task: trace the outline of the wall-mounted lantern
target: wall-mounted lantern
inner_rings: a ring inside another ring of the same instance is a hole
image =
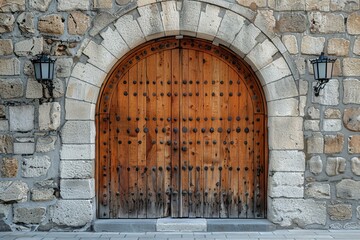
[[[333,65],[336,60],[337,59],[331,59],[324,55],[323,51],[318,59],[310,60],[313,65],[314,73],[314,77],[317,82],[315,86],[314,85],[314,90],[315,96],[319,96],[320,90],[324,88],[326,83],[332,78]]]
[[[54,69],[56,58],[55,60],[50,58],[49,56],[44,54],[41,54],[36,56],[36,58],[30,60],[32,62],[34,67],[35,79],[39,82],[46,85],[47,89],[49,90],[49,94],[52,99],[53,97],[53,93],[54,85],[53,87]]]

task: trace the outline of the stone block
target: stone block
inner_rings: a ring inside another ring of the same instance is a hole
[[[340,33],[345,32],[345,24],[344,17],[342,14],[332,13],[324,13],[316,11],[317,12],[311,12],[308,14],[308,18],[310,22],[310,31],[314,33],[323,33],[327,34],[332,33]]]
[[[77,63],[74,68],[71,76],[79,79],[99,87],[101,86],[107,74],[103,71],[90,64]]]
[[[353,136],[349,136],[348,141],[348,150],[350,154],[356,154],[360,153],[360,135],[351,135]]]
[[[95,111],[96,105],[87,102],[79,101],[71,99],[66,99],[65,104],[66,114],[65,119],[68,120],[94,120],[95,118]]]
[[[258,9],[257,12],[256,19],[255,17],[254,23],[260,30],[268,36],[271,37],[275,36],[274,31],[274,30],[276,23],[273,10],[264,10]]]
[[[65,11],[82,10],[89,10],[90,5],[90,1],[88,0],[74,0],[70,1],[66,0],[58,0],[57,3],[57,10],[60,11]]]
[[[67,88],[66,96],[69,98],[86,101],[84,102],[96,103],[98,96],[98,94],[100,89],[98,87],[72,77],[69,80]]]
[[[14,141],[12,136],[8,135],[4,135],[0,134],[0,153],[4,153],[6,154],[13,153],[13,141]]]
[[[240,55],[242,57],[243,57],[249,53],[255,46],[258,42],[256,39],[260,34],[260,30],[254,25],[245,21],[245,23],[238,34],[237,33],[236,37],[232,43],[230,48]]]
[[[129,48],[117,30],[113,30],[109,27],[106,31],[101,32],[100,34],[104,40],[101,43],[105,48],[117,58],[119,59],[129,51]]]
[[[179,18],[180,25],[180,29],[181,29],[186,33],[190,35],[195,36],[197,30],[201,12],[201,2],[191,1],[184,1],[182,5],[182,9],[180,13],[180,20]]]
[[[108,12],[100,12],[93,18],[92,23],[92,27],[89,32],[90,36],[94,37],[96,35],[112,22],[116,20],[116,17],[110,13]]]
[[[28,98],[35,99],[44,97],[43,96],[43,89],[42,84],[37,81],[36,80],[32,78],[28,78],[27,84],[26,87],[26,94],[25,92],[26,98]]]
[[[341,38],[331,38],[333,39],[329,39],[328,43],[327,52],[329,54],[339,56],[348,56],[349,52],[350,42],[349,40]]]
[[[16,138],[16,140],[14,143],[14,153],[17,154],[33,154],[35,150],[35,147],[34,138]]]
[[[323,37],[317,37],[307,36],[307,35],[302,38],[301,47],[301,53],[303,54],[316,55],[320,55],[324,48],[325,42],[325,38]]]
[[[326,109],[324,113],[324,117],[327,119],[341,119],[342,114],[340,110],[336,108],[329,108],[327,109]]]
[[[113,1],[111,0],[94,0],[94,3],[93,8],[96,9],[111,9],[113,5]]]
[[[9,131],[9,124],[8,120],[0,120],[0,131]]]
[[[360,182],[350,179],[343,179],[337,184],[336,185],[336,195],[338,198],[347,199],[352,199],[359,200],[360,198]]]
[[[92,178],[94,175],[94,162],[92,161],[80,161],[82,160],[68,161],[64,160],[60,161],[60,177],[64,179],[67,178],[81,179],[86,178]]]
[[[19,80],[18,78],[16,79],[0,79],[0,98],[7,99],[19,98],[23,96],[24,86],[23,87],[23,83],[20,78]],[[0,69],[1,67],[1,58],[0,60]]]
[[[340,131],[342,128],[342,120],[340,119],[324,119],[323,122],[323,131]]]
[[[72,67],[73,63],[73,59],[71,58],[58,58],[56,62],[56,76],[59,77],[69,77],[71,74]]]
[[[330,10],[333,11],[341,11],[352,12],[358,10],[359,10],[359,0],[331,0],[330,3]]]
[[[360,89],[360,80],[356,79],[346,79],[343,81],[344,91],[343,103],[348,104],[352,103],[356,104],[360,104],[360,93],[359,95]]]
[[[57,138],[57,136],[53,136],[49,135],[50,136],[46,136],[38,137],[36,144],[36,152],[49,152],[54,150],[55,149],[55,145]]]
[[[303,117],[304,115],[305,117],[305,109],[307,105],[307,96],[300,96],[299,107],[299,115]]]
[[[116,62],[118,60],[101,45],[99,45],[92,41],[91,40],[85,49],[84,49],[83,53],[87,56],[89,57],[88,62],[106,72],[108,72]]]
[[[330,184],[320,183],[314,182],[312,183],[306,184],[305,189],[305,195],[308,197],[318,199],[330,199]]]
[[[66,226],[76,227],[83,226],[89,223],[93,220],[94,214],[93,204],[91,200],[59,200],[55,205],[50,208],[50,219],[55,223],[59,225]]]
[[[352,218],[352,206],[347,204],[336,204],[334,205],[329,205],[327,211],[329,215],[331,220],[337,221],[341,221],[348,220]]]
[[[321,1],[315,0],[306,0],[305,7],[306,10],[309,11],[317,11],[315,10],[324,11],[329,11],[330,9],[330,0],[325,0]]]
[[[339,104],[339,81],[335,79],[330,79],[325,88],[320,91],[320,95],[317,97],[316,98],[314,94],[312,94],[312,102],[314,103],[318,103],[323,105],[327,105],[334,106]],[[314,85],[316,84],[314,83],[313,83]]]
[[[328,158],[327,159],[326,168],[326,172],[328,176],[335,176],[344,173],[346,169],[346,159],[345,159],[341,157],[330,157]]]
[[[289,98],[298,96],[298,91],[293,78],[292,76],[288,76],[278,81],[273,82],[266,85],[264,87],[265,94],[268,101],[272,101],[276,100]]]
[[[60,14],[54,14],[45,16],[39,18],[38,25],[38,30],[43,33],[53,34],[58,35],[60,35],[64,33],[64,20]]]
[[[160,13],[165,33],[165,35],[169,36],[172,35],[179,35],[180,31],[180,17],[179,12],[177,9],[177,2],[175,1],[163,1],[165,2],[161,2],[161,7],[162,11]]]
[[[13,52],[13,44],[11,39],[0,39],[0,55],[11,55]]]
[[[269,171],[273,171],[276,172],[280,171],[287,172],[297,172],[295,171],[304,172],[305,170],[305,156],[304,152],[298,151],[278,151],[272,150],[274,151],[270,151],[269,159]]]
[[[77,144],[82,143],[94,143],[95,141],[95,126],[93,121],[67,121],[62,129],[61,135],[62,137],[63,143],[67,144],[68,143],[73,143]]]
[[[358,176],[360,176],[360,161],[359,157],[354,157],[352,158],[351,159],[351,169],[353,173],[354,174]]]
[[[43,12],[46,12],[47,11],[52,0],[30,0],[29,3],[30,3],[30,7],[31,9]]]
[[[308,225],[313,224],[325,225],[327,217],[326,208],[326,201],[316,201],[312,199],[290,199],[280,198],[278,199],[273,199],[269,205],[269,212],[268,214],[270,222],[271,221],[283,227],[289,226],[287,227],[293,226],[304,227]]]
[[[59,128],[61,120],[61,107],[59,103],[57,102],[53,102],[51,103],[44,103],[39,106],[39,129],[42,130],[56,130]]]
[[[344,145],[344,136],[342,133],[338,133],[335,135],[325,135],[324,140],[324,152],[327,153],[341,153],[343,149]]]
[[[0,201],[1,201],[5,203],[11,202],[9,203],[18,202],[26,202],[29,189],[26,183],[19,181],[1,181],[0,184]]]
[[[309,107],[308,110],[308,114],[311,119],[319,119],[320,117],[320,110],[312,106],[313,107]]]
[[[317,175],[321,173],[323,168],[323,164],[322,160],[320,156],[312,156],[307,162],[310,172],[316,175]]]
[[[164,30],[159,10],[157,4],[153,4],[149,5],[146,5],[142,7],[139,7],[138,9],[140,16],[137,20],[141,29],[144,34],[146,39],[149,40],[155,38],[164,36]]]
[[[307,145],[307,153],[311,154],[312,153],[323,153],[324,151],[324,138],[322,134],[317,132],[316,132],[311,135],[311,136],[306,139]]]
[[[15,58],[8,58],[4,59],[0,59],[0,75],[9,76],[15,75],[19,75],[20,73],[20,63],[19,59]],[[4,84],[2,82],[14,80],[15,79],[0,79],[1,80],[1,84],[0,86]]]
[[[270,184],[269,185],[269,193],[268,193],[270,197],[279,197],[298,198],[302,198],[304,195],[304,174],[302,173],[284,172],[275,172],[274,174],[270,175],[269,180]]]
[[[275,27],[277,32],[284,33],[290,32],[293,33],[301,33],[305,32],[307,28],[306,21],[306,17],[303,13],[299,13],[291,12],[292,13],[282,12],[284,13],[280,13]]]
[[[89,16],[79,11],[73,11],[75,12],[71,12],[68,16],[68,33],[72,35],[84,35],[87,31],[90,26],[91,20]]]
[[[10,12],[25,11],[26,4],[25,0],[5,0],[0,2],[0,12]]]
[[[227,10],[226,11],[216,36],[216,38],[221,39],[221,41],[224,45],[228,46],[232,43],[242,27],[243,27],[245,20],[243,17],[231,11]]]
[[[257,74],[262,84],[265,85],[291,75],[291,72],[287,64],[283,58],[278,58],[260,70]]]
[[[120,18],[119,18],[115,24],[114,24],[117,29],[122,37],[130,48],[133,48],[139,45],[144,42],[145,42],[145,38],[140,27],[138,23],[134,18],[133,16],[128,14],[129,15],[124,15]]]
[[[10,106],[9,109],[10,129],[12,131],[18,131],[25,132],[30,131],[34,129],[34,106],[30,105],[24,105],[22,106]]]
[[[360,76],[360,69],[359,67],[360,63],[360,59],[358,58],[344,58],[343,61],[343,75],[346,76]]]
[[[282,35],[282,40],[287,49],[290,54],[298,54],[299,50],[298,49],[298,45],[297,40],[295,35],[284,35],[283,37]]]
[[[217,33],[222,19],[220,12],[221,9],[217,6],[209,4],[208,3],[202,11],[201,11],[198,28],[197,31],[197,37],[202,38],[209,40],[213,40]]]
[[[279,66],[279,68],[283,69],[283,64],[279,61],[275,63],[273,57],[278,51],[276,47],[267,39],[264,42],[260,43],[254,47],[246,57],[245,59],[251,66],[254,70],[255,71],[261,69],[267,65],[271,63],[275,64],[275,66]],[[257,57],[261,54],[261,58]]]
[[[95,157],[95,145],[91,144],[71,145],[73,144],[63,144],[62,147],[60,154],[62,160],[72,160],[72,159],[76,160],[81,159],[94,159]]]
[[[298,117],[269,117],[269,143],[270,141],[269,148],[272,150],[277,150],[290,149],[294,150],[299,149],[304,149],[304,143],[302,127],[302,122],[303,124],[302,118]]]
[[[55,192],[53,188],[35,188],[31,190],[31,200],[37,202],[46,201],[50,201],[55,199],[55,197],[54,192]]]
[[[304,123],[304,130],[307,131],[320,131],[320,120],[305,120]]]
[[[49,157],[47,156],[33,156],[35,157],[28,158],[24,158],[23,162],[22,163],[22,176],[26,178],[30,178],[44,176],[46,175],[51,165],[51,161]]]
[[[347,32],[350,34],[355,35],[360,34],[360,13],[356,12],[352,12],[348,17],[347,22]]]
[[[45,219],[46,215],[46,208],[42,207],[28,207],[16,206],[18,207],[14,207],[14,216],[13,221],[16,223],[34,224],[38,224],[40,223]]]
[[[305,0],[300,0],[296,1],[286,0],[282,1],[274,0],[268,0],[268,6],[273,9],[277,11],[286,11],[305,10]]]
[[[3,33],[12,32],[14,28],[15,19],[13,15],[12,14],[0,13],[0,33]]]
[[[20,14],[17,19],[17,23],[21,31],[26,34],[29,33],[35,33],[34,16],[35,15],[31,12],[24,12]]]
[[[360,55],[360,38],[358,38],[360,37],[356,38],[353,46],[353,53],[357,55]]]
[[[94,197],[95,196],[95,192],[94,179],[61,179],[60,182],[60,194],[63,200],[64,199],[90,199]]]
[[[5,157],[1,159],[1,177],[4,178],[13,178],[17,176],[19,165],[18,160],[15,158],[9,158]]]
[[[268,102],[268,112],[269,112],[268,116],[299,116],[299,102],[297,99],[293,98],[289,98],[287,99],[276,100],[274,101]]]

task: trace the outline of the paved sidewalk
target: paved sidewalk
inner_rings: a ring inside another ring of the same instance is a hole
[[[100,233],[84,232],[5,232],[0,232],[0,240],[68,240],[72,239],[81,240],[131,240],[149,240],[154,239],[167,240],[222,240],[226,239],[263,240],[279,240],[283,239],[300,240],[324,240],[328,239],[347,240],[360,240],[360,230],[278,230],[271,232],[156,232],[134,233],[120,233],[104,232]]]

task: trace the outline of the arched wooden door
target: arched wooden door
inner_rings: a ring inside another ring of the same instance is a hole
[[[98,214],[99,218],[152,218],[169,217],[240,218],[266,218],[266,182],[267,162],[266,113],[263,95],[256,77],[247,65],[229,51],[208,42],[189,38],[179,39],[172,38],[154,41],[137,48],[114,67],[103,88],[98,107],[97,122],[97,180]]]

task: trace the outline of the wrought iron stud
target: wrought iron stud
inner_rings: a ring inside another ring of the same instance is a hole
[[[204,128],[202,128],[201,131],[203,133],[205,133],[206,129]]]
[[[231,128],[228,128],[227,131],[227,133],[231,133]]]
[[[237,127],[236,130],[237,133],[240,133],[241,132],[241,128],[239,127]]]
[[[139,127],[138,129],[137,127],[135,130],[136,133],[139,133],[140,131]]]
[[[197,128],[193,128],[193,132],[196,133],[197,132]]]

